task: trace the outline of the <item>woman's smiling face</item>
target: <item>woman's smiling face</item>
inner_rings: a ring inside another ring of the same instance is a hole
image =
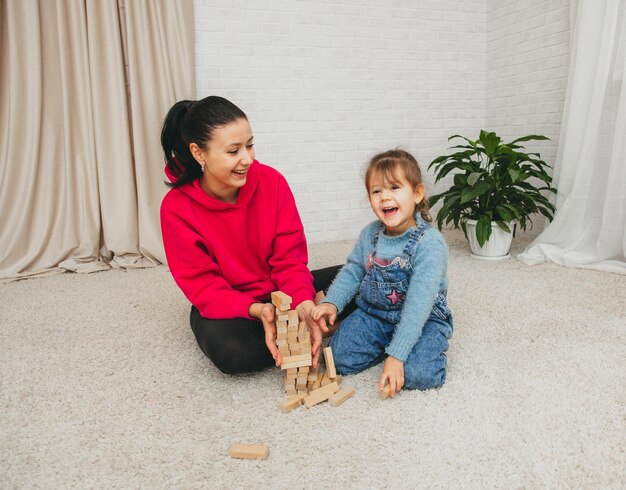
[[[194,157],[203,168],[203,175],[201,179],[202,188],[211,196],[224,201],[235,203],[240,188],[246,183],[248,171],[255,158],[252,130],[247,119],[240,118],[226,125],[215,129],[205,148],[200,148],[194,144],[190,144],[190,149]]]

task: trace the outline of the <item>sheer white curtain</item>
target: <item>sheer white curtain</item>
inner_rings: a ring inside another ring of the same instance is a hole
[[[554,219],[534,242],[518,258],[529,265],[548,261],[567,266],[626,274],[626,90],[624,69],[626,58],[626,29],[625,2],[621,0],[573,0],[572,11],[573,18],[571,63],[561,132],[555,168],[555,184],[558,189],[556,204],[557,210]]]
[[[160,201],[166,191],[159,139],[163,116],[176,100],[195,97],[195,81],[193,35],[193,0],[0,0],[0,279],[7,280],[65,271],[89,272],[116,267],[141,267],[165,261],[158,222]]]

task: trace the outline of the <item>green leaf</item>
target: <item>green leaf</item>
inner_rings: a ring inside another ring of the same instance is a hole
[[[501,219],[508,222],[514,219],[515,218],[515,214],[509,209],[503,205],[497,205],[495,209],[496,209],[497,214],[499,215]]]
[[[460,203],[462,204],[466,203],[487,192],[491,189],[491,185],[485,181],[481,181],[475,186],[466,188],[462,190]]]
[[[510,168],[509,167],[508,172],[511,177],[512,182],[515,183],[517,180],[520,174],[520,172],[514,169]]]
[[[499,220],[495,222],[497,224],[499,228],[508,233],[511,233],[511,230],[507,223],[506,223],[503,221]]]
[[[491,219],[487,216],[481,216],[478,220],[476,228],[476,235],[478,242],[481,247],[486,243],[490,236],[492,231],[491,224]]]
[[[534,140],[549,140],[549,138],[545,136],[541,135],[529,135],[522,137],[515,140],[510,143],[508,143],[508,147],[509,146],[513,145],[519,142]]]
[[[496,134],[495,132],[490,132],[488,133],[483,130],[481,130],[480,136],[479,140],[485,149],[486,152],[489,156],[493,155],[500,144],[501,140]]]
[[[482,175],[482,172],[474,172],[470,174],[467,179],[467,184],[470,186],[474,186],[475,183],[479,180]]]

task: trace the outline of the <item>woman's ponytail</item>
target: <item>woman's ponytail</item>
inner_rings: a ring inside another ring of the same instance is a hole
[[[189,145],[186,141],[184,128],[187,116],[195,101],[183,100],[174,104],[168,112],[164,121],[161,134],[161,143],[165,158],[166,164],[170,172],[178,178],[174,183],[166,183],[171,187],[178,187],[198,177],[202,174],[200,167],[190,152]]]

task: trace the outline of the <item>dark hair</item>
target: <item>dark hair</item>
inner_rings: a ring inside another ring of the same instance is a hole
[[[399,171],[407,180],[413,189],[423,183],[421,170],[417,161],[409,152],[399,149],[393,149],[376,155],[370,160],[366,170],[364,179],[366,188],[369,194],[371,177],[375,174],[380,173],[385,181],[397,184]],[[425,191],[422,201],[416,205],[416,211],[419,211],[423,219],[428,222],[432,222],[432,218],[429,212],[427,195],[426,197]]]
[[[168,169],[179,178],[173,183],[166,183],[171,187],[180,187],[202,176],[202,169],[191,153],[189,145],[194,142],[201,148],[205,148],[217,128],[224,126],[238,119],[247,119],[245,113],[229,100],[218,96],[209,96],[198,101],[183,100],[176,103],[169,110],[165,118],[161,133],[161,143]]]

